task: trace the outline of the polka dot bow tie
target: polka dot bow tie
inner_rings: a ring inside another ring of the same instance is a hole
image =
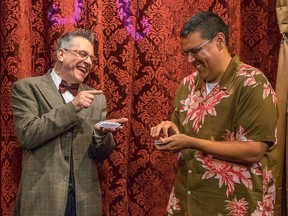
[[[67,89],[74,97],[78,94],[77,93],[79,87],[79,84],[73,84],[69,85],[66,81],[62,80],[59,86],[59,91],[60,93],[64,93]]]

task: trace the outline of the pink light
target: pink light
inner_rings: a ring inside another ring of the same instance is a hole
[[[61,17],[61,14],[59,14],[59,10],[60,10],[58,5],[54,4],[53,5],[49,7],[48,12],[48,18],[52,23],[56,23],[55,22],[61,25],[76,24],[80,17],[82,3],[77,2],[83,0],[74,0],[75,8],[73,15],[74,16],[68,17]]]
[[[141,32],[140,30],[138,33],[133,25],[131,18],[132,14],[130,10],[130,1],[128,0],[124,0],[121,2],[118,0],[116,0],[117,7],[119,16],[124,26],[133,39],[137,41],[144,38],[149,32],[150,31],[149,29],[150,25],[148,19],[144,19],[140,21],[141,25],[144,30]]]
[[[140,22],[143,31],[136,31],[135,27],[133,25],[131,18],[132,14],[130,10],[130,0],[123,0],[121,3],[120,0],[116,0],[117,8],[120,19],[122,22],[125,28],[134,40],[138,41],[139,40],[144,38],[148,34],[150,30],[150,26],[149,21],[148,19],[142,19]],[[73,15],[74,16],[68,17],[61,17],[59,5],[54,4],[48,8],[48,18],[52,23],[56,23],[60,25],[76,24],[80,17],[82,2],[82,0],[74,0],[75,8]]]

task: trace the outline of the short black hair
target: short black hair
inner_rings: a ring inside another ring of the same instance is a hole
[[[216,33],[222,32],[225,36],[226,47],[227,45],[228,47],[229,39],[228,27],[226,24],[219,16],[211,12],[205,11],[200,11],[189,18],[189,19],[183,26],[180,32],[180,36],[181,38],[185,38],[191,33],[195,32],[199,32],[201,36],[201,38],[206,39],[212,39],[218,34]]]

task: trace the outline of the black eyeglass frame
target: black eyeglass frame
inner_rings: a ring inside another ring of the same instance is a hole
[[[188,56],[194,56],[198,55],[201,50],[209,43],[214,39],[210,39],[206,41],[202,43],[202,44],[195,48],[192,48],[187,51],[182,51],[182,54],[187,57]]]

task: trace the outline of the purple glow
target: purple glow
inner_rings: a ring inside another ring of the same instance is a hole
[[[142,19],[140,22],[141,26],[143,30],[137,32],[134,26],[133,25],[131,18],[132,14],[130,10],[130,0],[116,0],[117,8],[120,19],[122,22],[124,26],[133,39],[137,41],[144,38],[149,33],[150,29],[150,25],[148,19]],[[80,17],[81,9],[83,0],[74,0],[75,8],[73,15],[74,16],[68,17],[61,17],[61,10],[58,5],[54,4],[48,8],[48,18],[52,23],[56,23],[60,25],[76,24]]]
[[[133,26],[131,18],[132,14],[130,10],[130,0],[123,0],[121,3],[120,0],[116,0],[117,7],[119,16],[124,26],[133,39],[137,41],[144,38],[149,32],[149,29],[150,25],[148,19],[144,19],[140,21],[141,25],[144,30],[139,32],[137,32],[134,26]]]
[[[75,8],[74,13],[72,17],[64,17],[64,18],[60,15],[59,11],[61,11],[61,9],[59,9],[59,5],[53,4],[53,5],[49,7],[48,12],[48,18],[52,23],[56,23],[62,25],[72,24],[76,24],[80,17],[82,2],[82,0],[74,0]]]

